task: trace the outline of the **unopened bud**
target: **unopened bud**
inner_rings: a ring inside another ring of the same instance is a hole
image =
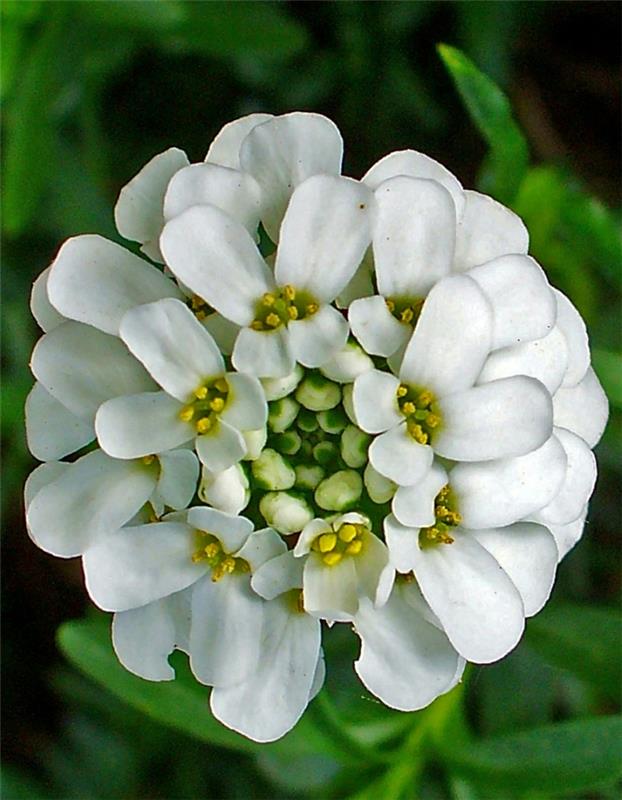
[[[358,468],[367,463],[367,453],[371,437],[357,427],[349,424],[342,433],[340,441],[341,456],[347,465],[353,468]]]
[[[222,511],[232,514],[239,514],[246,506],[250,499],[250,494],[248,478],[240,464],[235,464],[226,470],[214,473],[203,466],[201,480],[198,491],[200,499],[207,504]]]
[[[283,490],[291,488],[294,484],[296,476],[294,470],[281,454],[270,448],[265,448],[260,455],[251,465],[252,474],[259,488],[270,490]]]
[[[299,385],[296,391],[296,399],[307,409],[313,411],[319,411],[331,409],[338,405],[341,399],[341,390],[338,384],[328,380],[318,373],[313,373],[306,376]]]
[[[345,428],[348,423],[348,419],[341,407],[337,407],[332,409],[318,412],[317,417],[320,426],[326,433],[333,434],[338,434]]]
[[[302,490],[314,490],[325,476],[325,470],[318,464],[306,465],[304,464],[295,466],[296,481],[294,485]]]
[[[281,433],[288,429],[293,423],[301,406],[291,397],[285,397],[269,403],[268,426],[276,433]]]
[[[373,361],[356,342],[352,341],[346,344],[332,359],[320,368],[321,373],[326,377],[338,383],[344,384],[353,382],[359,375],[370,370],[374,367]]]
[[[255,430],[241,432],[245,442],[247,450],[244,460],[252,461],[258,458],[266,443],[267,437],[267,431],[266,427]]]
[[[363,483],[359,474],[351,470],[341,470],[322,481],[315,490],[314,498],[317,505],[324,510],[345,511],[352,507],[360,498],[363,488]]]
[[[396,484],[376,471],[370,463],[365,469],[363,477],[366,488],[370,498],[374,503],[383,504],[389,502],[395,493],[397,488]]]
[[[282,491],[284,492],[270,492],[263,496],[259,504],[259,509],[267,524],[280,533],[285,535],[301,531],[313,518],[314,514],[307,502],[301,497]]]
[[[295,455],[300,449],[302,442],[300,435],[296,430],[289,430],[287,431],[276,435],[271,438],[271,445],[278,451],[286,455]]]
[[[270,378],[262,379],[261,381],[267,401],[271,401],[278,400],[292,393],[296,388],[304,375],[304,371],[302,367],[297,364],[294,370],[289,375],[279,378]]]

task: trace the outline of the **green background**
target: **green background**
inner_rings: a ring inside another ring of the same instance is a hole
[[[440,2],[9,2],[2,2],[1,97],[3,108],[3,389],[3,785],[2,798],[322,798],[466,800],[547,797],[618,798],[620,759],[620,444],[622,393],[620,342],[620,179],[619,38],[621,7],[618,3]],[[175,144],[199,162],[220,125],[250,111],[282,112],[307,109],[325,113],[339,125],[346,143],[345,172],[358,178],[375,160],[391,150],[412,147],[441,160],[468,187],[479,187],[519,211],[531,231],[531,252],[583,313],[590,330],[594,365],[611,399],[612,416],[597,453],[601,469],[584,538],[562,564],[550,605],[529,623],[523,643],[500,664],[469,669],[465,684],[421,713],[403,714],[387,710],[356,681],[351,665],[356,652],[355,636],[341,625],[326,637],[328,685],[293,733],[275,745],[256,746],[212,721],[205,690],[190,679],[183,657],[174,657],[180,680],[166,686],[139,681],[117,665],[108,642],[108,618],[88,607],[78,561],[57,560],[35,549],[24,531],[21,486],[33,464],[24,442],[23,403],[32,381],[26,364],[38,332],[28,310],[30,285],[68,235],[93,231],[117,240],[111,211],[120,187],[153,155]],[[435,47],[444,41],[460,50]]]

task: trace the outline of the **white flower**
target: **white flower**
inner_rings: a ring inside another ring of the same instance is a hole
[[[196,206],[167,223],[161,238],[161,247],[169,265],[177,277],[224,316],[242,327],[234,347],[233,362],[237,369],[263,377],[282,377],[292,372],[296,361],[306,366],[318,366],[327,361],[345,344],[348,333],[347,321],[330,303],[349,280],[362,258],[369,241],[369,219],[373,197],[367,188],[350,179],[327,176],[315,176],[302,183],[293,193],[283,221],[273,277],[247,230],[214,206]]]
[[[194,439],[198,457],[212,471],[225,470],[245,456],[246,446],[240,430],[255,430],[266,423],[267,409],[261,386],[255,378],[234,372],[225,372],[224,361],[213,339],[184,304],[173,298],[133,308],[125,315],[120,326],[120,336],[130,350],[145,366],[164,391],[117,397],[103,404],[98,410],[95,424],[100,445],[109,454],[118,458],[133,458],[167,450]]]
[[[494,319],[491,307],[479,286],[468,276],[451,276],[438,283],[426,299],[418,322],[404,354],[398,377],[386,372],[371,370],[358,377],[354,383],[353,402],[358,425],[370,433],[380,433],[370,446],[369,457],[374,469],[399,485],[414,485],[425,476],[432,462],[433,453],[457,461],[478,461],[520,455],[536,448],[549,437],[552,426],[552,407],[550,395],[539,381],[519,375],[495,381],[482,386],[474,386],[491,347]]]

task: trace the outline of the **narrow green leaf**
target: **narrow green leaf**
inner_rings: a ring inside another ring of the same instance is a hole
[[[445,44],[439,44],[438,52],[453,80],[468,111],[490,148],[484,188],[503,202],[509,202],[515,195],[527,168],[529,156],[526,140],[513,118],[509,101],[493,81],[480,71],[470,59],[458,49]]]
[[[526,642],[550,662],[598,688],[608,696],[618,699],[622,682],[622,615],[618,610],[566,604],[550,606],[527,623]]]
[[[520,733],[473,742],[466,747],[448,747],[445,756],[451,768],[487,792],[484,796],[490,796],[491,791],[498,790],[523,796],[526,792],[537,791],[551,796],[589,790],[615,782],[622,773],[622,717],[607,716],[597,718],[585,719],[544,726]]]

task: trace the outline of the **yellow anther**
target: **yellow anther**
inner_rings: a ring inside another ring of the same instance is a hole
[[[294,286],[288,284],[283,287],[283,296],[290,302],[294,300],[296,296],[296,291]]]
[[[213,558],[217,556],[220,552],[221,548],[219,544],[215,542],[213,542],[204,547],[204,551],[208,558]]]
[[[328,566],[334,566],[339,563],[342,559],[342,554],[336,551],[332,551],[325,554],[322,559],[324,563]]]
[[[296,600],[296,606],[297,610],[300,614],[304,612],[304,597],[302,589],[298,594]]]
[[[180,420],[185,422],[189,422],[193,419],[194,415],[194,409],[190,404],[181,409],[178,415]]]
[[[450,535],[446,533],[443,533],[439,534],[438,539],[441,543],[446,544],[450,544],[454,542],[454,538]]]
[[[206,301],[199,296],[195,294],[191,298],[190,302],[192,309],[196,311],[206,305]]]
[[[452,512],[446,507],[441,505],[437,505],[435,509],[435,514],[437,517],[441,517],[441,518],[451,514]]]
[[[276,297],[271,293],[265,293],[262,298],[262,304],[267,307],[269,307],[273,306],[276,300]]]
[[[423,444],[427,444],[428,440],[428,435],[423,431],[422,427],[418,424],[408,424],[408,430],[410,434],[418,443]]]
[[[142,458],[142,463],[147,466],[152,464],[153,463],[155,459],[155,455],[147,455]]]
[[[264,330],[264,326],[262,322],[259,320],[255,320],[251,322],[250,328],[256,331],[260,331]]]
[[[236,561],[233,557],[229,556],[222,561],[221,567],[225,574],[230,574],[234,572],[236,565]]]
[[[452,512],[452,520],[454,525],[459,525],[462,521],[462,517],[460,513],[456,511]]]
[[[437,539],[440,533],[438,529],[434,527],[431,527],[426,530],[426,537],[431,540],[433,540]]]
[[[211,578],[212,582],[217,582],[221,580],[225,573],[222,564],[213,570]]]
[[[200,552],[197,552],[193,553],[191,559],[193,563],[199,563],[204,560],[205,560],[205,554],[199,551]]]
[[[406,401],[402,406],[402,412],[407,415],[410,415],[415,413],[416,409],[416,407],[414,403],[410,401]]]
[[[440,423],[440,417],[432,413],[429,413],[425,421],[426,425],[430,428],[436,428]]]
[[[267,315],[265,320],[267,325],[273,328],[278,328],[281,323],[281,319],[276,313],[272,312]]]
[[[197,421],[196,425],[196,429],[199,434],[203,434],[210,430],[212,426],[212,420],[208,417],[203,417]]]
[[[414,312],[412,308],[406,307],[400,314],[400,318],[402,322],[406,323],[410,323],[414,317]]]
[[[327,533],[319,536],[319,548],[320,552],[324,553],[328,553],[334,549],[336,545],[337,541],[337,535],[334,533]]]
[[[406,385],[402,384],[398,387],[397,392],[397,398],[401,398],[407,395],[408,393],[408,388]]]
[[[250,564],[246,561],[243,559],[236,559],[236,563],[237,569],[241,572],[250,572]]]
[[[297,319],[299,315],[298,310],[295,306],[289,306],[287,310],[288,315],[291,320],[295,320]]]
[[[216,390],[222,393],[227,393],[229,389],[228,383],[225,378],[218,378],[213,385]]]
[[[195,312],[195,316],[199,321],[203,321],[207,316],[207,312],[204,310],[199,310]]]
[[[224,407],[225,403],[224,399],[220,397],[216,397],[210,401],[210,407],[213,411],[218,412],[222,411]]]
[[[346,523],[341,526],[339,530],[339,539],[347,543],[351,542],[357,535],[357,531],[356,526],[352,524]]]
[[[307,303],[305,310],[308,315],[312,315],[316,313],[319,309],[319,305],[316,303],[309,303],[308,305]]]
[[[353,541],[346,547],[345,552],[350,555],[356,555],[360,553],[363,546],[362,540],[358,539]]]
[[[208,388],[205,386],[199,386],[194,392],[194,396],[195,394],[196,398],[201,400],[206,398],[208,395]]]
[[[418,405],[423,407],[427,406],[431,404],[433,400],[433,396],[431,392],[427,390],[423,390],[419,395],[418,400]]]
[[[385,299],[385,303],[388,309],[391,313],[393,313],[395,309],[395,304],[393,300],[389,299]]]

